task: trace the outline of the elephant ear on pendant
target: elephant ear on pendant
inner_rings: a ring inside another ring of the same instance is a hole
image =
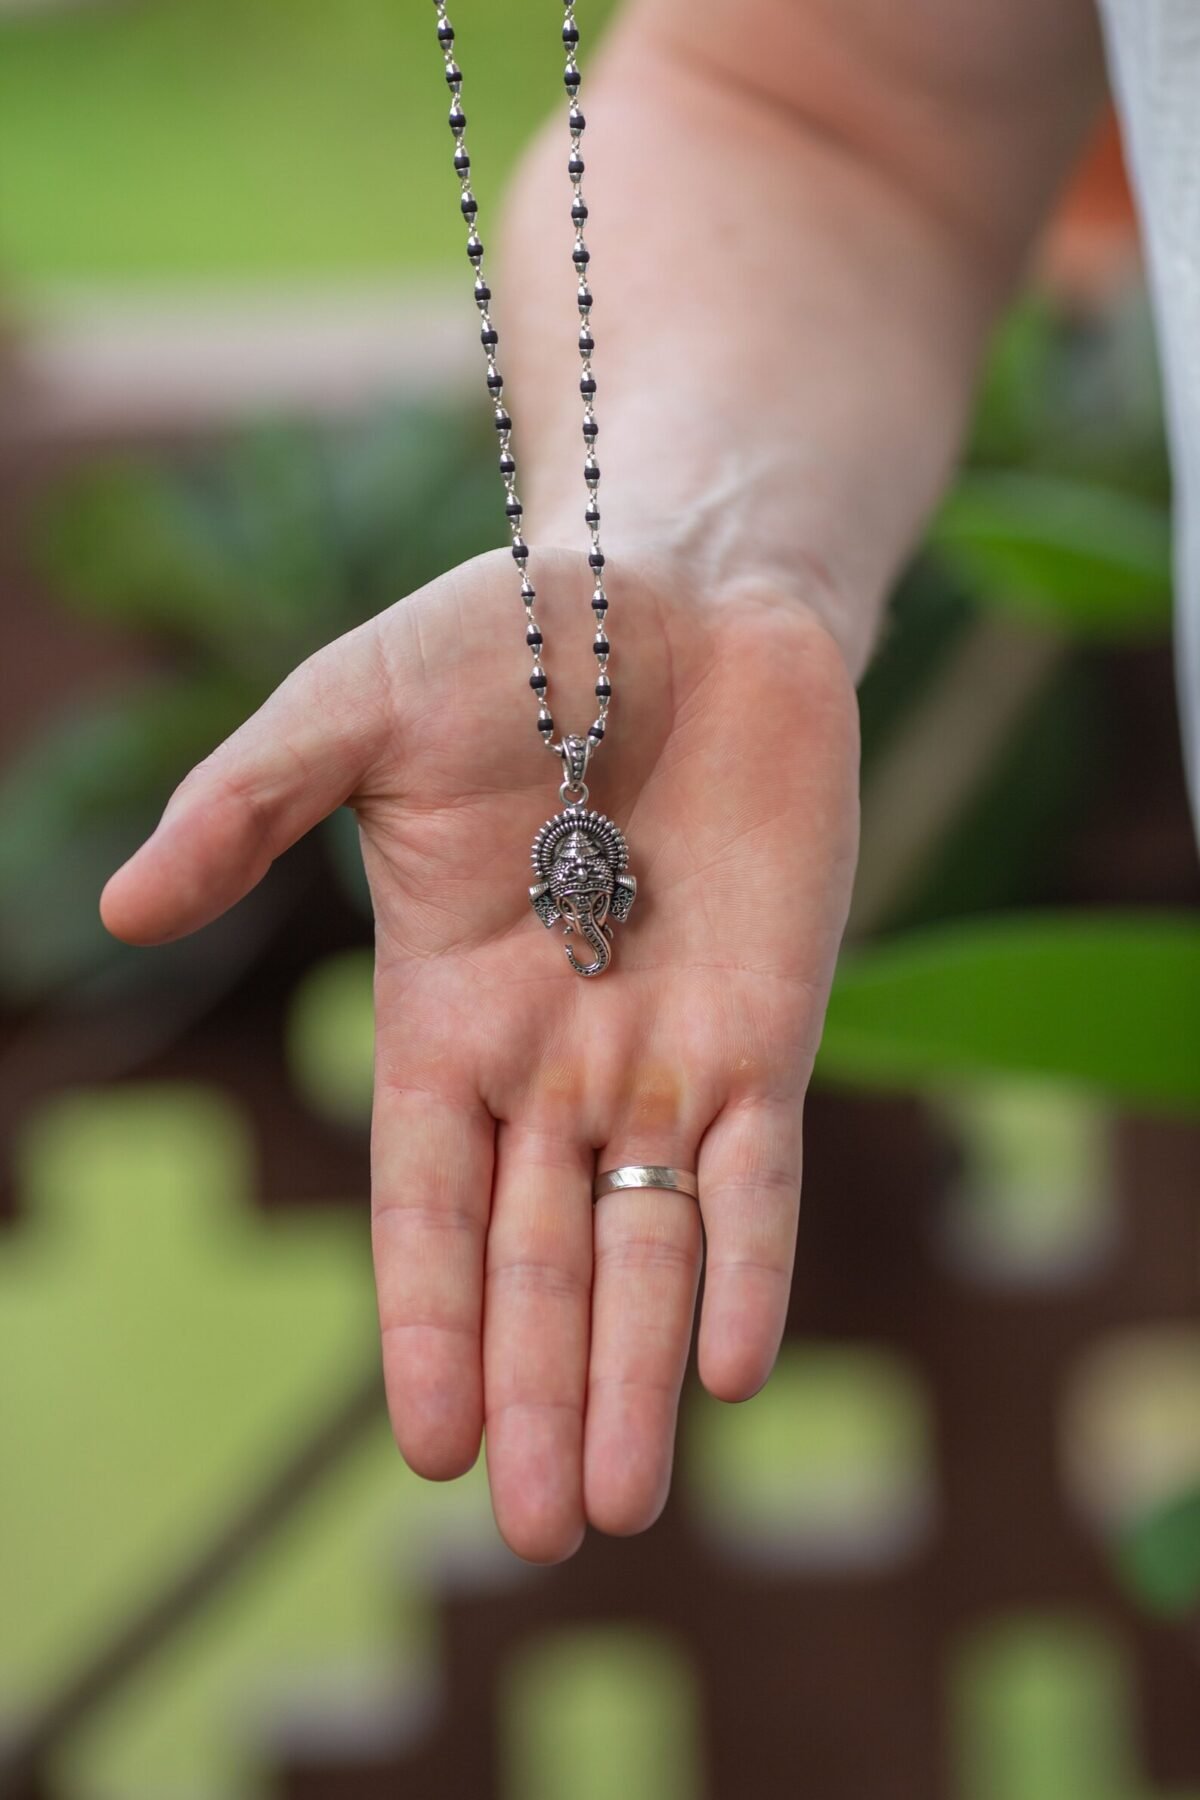
[[[570,805],[542,827],[533,843],[532,860],[536,880],[529,890],[531,903],[547,928],[561,920],[570,933],[578,933],[593,952],[591,962],[581,965],[568,942],[567,955],[573,969],[584,976],[602,973],[610,959],[608,920],[623,922],[628,916],[636,895],[636,879],[627,872],[629,853],[623,834],[605,815]]]

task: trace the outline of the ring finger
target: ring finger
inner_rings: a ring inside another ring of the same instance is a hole
[[[669,1488],[679,1396],[687,1359],[701,1259],[702,1234],[697,1200],[683,1193],[648,1188],[608,1192],[595,1202],[592,1335],[584,1450],[584,1493],[588,1520],[600,1530],[622,1535],[645,1529],[660,1513]],[[599,1171],[641,1163],[695,1170],[698,1132],[654,1132],[652,1144],[636,1133],[616,1135],[597,1160]]]

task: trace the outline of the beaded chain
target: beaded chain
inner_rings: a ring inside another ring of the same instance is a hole
[[[528,575],[529,548],[522,534],[523,507],[516,488],[517,468],[512,445],[512,420],[505,402],[503,379],[498,366],[499,336],[490,311],[492,292],[484,272],[484,246],[478,234],[478,204],[471,186],[471,162],[466,143],[466,117],[462,105],[462,74],[455,57],[455,32],[447,13],[447,0],[435,0],[438,40],[445,62],[445,78],[451,93],[449,124],[455,143],[453,165],[460,184],[460,208],[467,227],[467,254],[475,273],[474,296],[479,313],[481,341],[486,361],[486,384],[493,411],[512,552],[520,578],[520,593],[526,617],[526,641],[534,662],[528,680],[537,704],[537,729],[546,745],[567,760],[567,741],[556,742],[542,652],[544,640],[534,612],[536,593]],[[603,738],[612,692],[609,670],[610,646],[606,628],[608,604],[603,577],[605,559],[600,543],[598,493],[600,470],[595,451],[598,428],[595,412],[596,381],[591,361],[595,346],[591,323],[592,297],[588,281],[589,251],[583,234],[589,211],[581,189],[585,166],[580,146],[586,122],[578,103],[581,75],[576,59],[579,36],[574,0],[564,0],[562,35],[566,58],[563,78],[567,96],[570,152],[567,166],[572,190],[571,219],[574,230],[573,260],[579,321],[580,391],[583,404],[584,478],[588,496],[584,516],[591,542],[588,560],[595,581],[592,599],[596,633],[593,644],[598,670],[596,685],[597,715],[587,734],[587,750],[596,750]]]

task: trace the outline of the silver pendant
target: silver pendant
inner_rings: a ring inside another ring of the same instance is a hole
[[[637,891],[636,879],[627,872],[629,853],[624,835],[605,815],[583,808],[588,791],[582,787],[582,797],[543,825],[533,843],[532,858],[536,881],[529,891],[533,907],[548,929],[561,919],[566,929],[565,953],[572,969],[584,978],[600,975],[608,967],[612,953],[611,922],[623,922],[629,916]],[[577,959],[573,939],[577,936],[588,946],[590,961]]]

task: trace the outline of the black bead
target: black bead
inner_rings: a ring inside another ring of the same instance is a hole
[[[585,462],[584,472],[585,476],[585,480],[591,482],[598,481],[600,476],[600,467],[594,458],[589,457]]]
[[[595,394],[597,385],[594,377],[590,375],[586,375],[580,379],[580,392],[582,396],[589,397]]]
[[[604,738],[604,727],[598,720],[589,729],[587,736],[598,743]]]
[[[577,154],[572,154],[568,162],[568,172],[573,180],[581,178],[585,172],[586,167],[584,159]]]
[[[574,96],[578,91],[581,80],[580,70],[572,64],[567,67],[564,72],[564,85],[568,93]]]
[[[595,341],[589,329],[585,327],[579,332],[578,345],[581,355],[589,355],[594,351]]]
[[[511,429],[512,423],[511,418],[503,408],[499,408],[495,413],[493,422],[497,431],[500,432],[506,431]]]
[[[477,305],[485,305],[491,300],[491,289],[483,278],[475,282],[474,295]]]
[[[506,503],[505,509],[506,515],[509,519],[517,519],[521,517],[523,512],[523,508],[520,502],[516,500],[511,500]]]
[[[543,673],[539,672],[532,674],[529,678],[529,683],[532,689],[540,693],[547,687],[547,676]]]
[[[457,89],[462,80],[462,73],[459,67],[453,61],[445,68],[445,78],[449,86],[453,89]]]
[[[515,473],[516,465],[515,460],[511,454],[506,451],[500,456],[499,461],[500,472],[504,475]]]
[[[478,209],[478,203],[473,195],[466,193],[460,198],[460,210],[465,218],[472,219],[476,216]]]
[[[501,390],[503,386],[503,378],[498,370],[488,370],[486,377],[486,382],[489,389],[493,394],[498,394]]]
[[[569,112],[569,129],[573,132],[580,132],[586,127],[586,120],[584,115],[578,107],[572,106]]]
[[[494,326],[489,325],[481,328],[480,336],[481,342],[485,347],[495,346],[498,342],[498,333]]]
[[[550,735],[553,731],[554,727],[552,718],[538,719],[537,724],[538,730],[545,735]]]
[[[585,510],[585,521],[589,526],[598,525],[601,517],[599,508],[592,501]]]
[[[466,115],[456,100],[449,112],[449,124],[452,131],[457,135],[465,129],[466,123]]]
[[[577,295],[577,304],[581,312],[587,314],[593,303],[593,297],[591,292],[585,284],[580,284]]]
[[[447,20],[439,23],[437,30],[437,36],[439,41],[444,47],[453,43],[455,34],[453,26]]]
[[[472,233],[467,242],[467,254],[470,261],[477,266],[484,254],[484,246],[478,236]]]
[[[593,595],[591,602],[592,608],[597,615],[601,617],[606,613],[609,604],[607,598],[601,591]]]
[[[535,628],[530,628],[526,634],[526,642],[529,647],[536,650],[541,648],[543,643],[543,637],[539,630]]]
[[[470,155],[460,147],[455,153],[453,160],[455,171],[461,176],[467,174],[470,168]]]
[[[522,539],[518,538],[513,542],[512,549],[512,554],[515,561],[522,563],[528,558],[529,552],[527,544]]]
[[[598,698],[606,698],[611,697],[612,689],[611,684],[606,677],[602,676],[597,682],[595,688],[595,693]]]
[[[589,210],[586,204],[582,201],[578,201],[572,206],[571,213],[572,220],[577,224],[585,223],[589,215]]]
[[[589,565],[594,571],[598,571],[605,566],[605,556],[600,550],[594,550],[589,553],[588,560]]]
[[[573,45],[577,43],[579,39],[579,31],[577,25],[573,22],[569,21],[564,24],[562,34],[563,40],[565,44]]]
[[[585,245],[581,243],[576,246],[571,255],[577,268],[584,269],[590,261],[590,253]]]
[[[522,576],[521,595],[522,601],[526,604],[530,604],[536,597],[535,590],[529,582],[527,577],[523,572]]]
[[[595,654],[600,655],[607,655],[610,651],[610,644],[606,637],[601,634],[595,639],[593,647]]]
[[[586,443],[590,445],[594,443],[598,435],[598,424],[594,419],[584,421],[582,428],[582,434]]]

